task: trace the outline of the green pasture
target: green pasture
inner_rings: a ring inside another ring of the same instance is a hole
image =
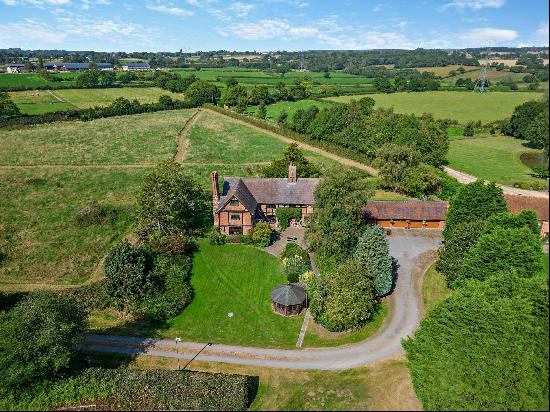
[[[34,115],[37,114],[43,114],[49,112],[73,109],[76,107],[68,103],[59,101],[48,90],[34,90],[30,91],[9,92],[10,97],[19,108],[21,113]]]
[[[247,163],[250,172],[245,175],[254,175],[258,169],[256,167],[266,163],[279,156],[289,144],[276,138],[237,122],[230,118],[213,112],[204,111],[198,117],[189,134],[184,160],[184,166],[189,163],[205,166],[229,165],[246,167]],[[336,162],[317,154],[305,151],[306,157],[322,166],[330,166]]]
[[[0,248],[7,254],[0,265],[0,290],[9,289],[16,284],[33,284],[49,286],[79,284],[89,279],[97,269],[98,265],[113,243],[125,235],[133,224],[136,191],[146,169],[58,168],[31,168],[27,169],[0,169]],[[117,209],[112,221],[83,227],[75,222],[78,211],[98,203]],[[103,275],[100,267],[99,275]]]
[[[42,165],[133,164],[156,163],[175,154],[177,146],[176,137],[186,121],[192,114],[192,110],[179,110],[99,119],[89,122],[74,121],[45,124],[3,131],[0,135],[0,165]]]
[[[523,152],[541,152],[536,150],[525,147],[522,141],[508,136],[493,136],[489,137],[456,139],[451,140],[449,152],[447,157],[450,167],[463,172],[488,180],[504,184],[511,185],[517,182],[530,182],[537,181],[543,183],[543,179],[537,179],[531,176],[532,170],[521,162],[520,157]]]
[[[419,115],[423,113],[432,113],[435,118],[447,118],[457,120],[461,123],[480,120],[484,123],[490,122],[510,117],[516,106],[530,100],[536,100],[540,99],[540,94],[531,92],[490,92],[482,94],[466,91],[462,92],[444,91],[433,91],[431,92],[404,92],[389,94],[369,94],[376,102],[375,108],[391,108],[400,113],[411,113]],[[346,103],[352,99],[356,99],[363,96],[342,96],[326,98],[327,100]]]
[[[52,79],[56,78],[60,81],[46,80],[43,77],[36,73],[0,73],[0,90],[12,87],[27,87],[25,88],[50,86],[71,84],[77,74],[73,73],[67,73],[51,74]]]
[[[434,307],[438,303],[450,295],[451,291],[447,284],[444,276],[436,270],[435,263],[433,263],[424,275],[421,288],[423,307],[424,311],[428,311]]]

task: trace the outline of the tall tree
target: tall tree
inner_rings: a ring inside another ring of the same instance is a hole
[[[367,225],[362,235],[359,239],[357,246],[354,253],[354,257],[365,269],[365,271],[370,273],[373,277],[376,296],[383,296],[388,294],[391,290],[393,283],[393,270],[392,259],[389,253],[389,246],[386,237],[385,231],[379,226],[375,226]]]

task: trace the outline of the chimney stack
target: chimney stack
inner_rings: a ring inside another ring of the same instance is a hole
[[[211,180],[213,196],[213,203],[214,221],[216,225],[218,222],[218,216],[216,212],[219,205],[219,191],[218,172],[216,171],[212,171],[211,174]]]
[[[288,183],[294,184],[297,180],[297,176],[296,167],[293,163],[290,163],[288,171]]]

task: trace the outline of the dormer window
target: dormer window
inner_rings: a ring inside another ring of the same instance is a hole
[[[240,202],[236,199],[235,200],[234,198],[230,200],[229,205],[232,206],[239,206]]]

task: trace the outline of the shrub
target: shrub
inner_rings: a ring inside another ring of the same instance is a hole
[[[374,280],[375,292],[377,296],[383,296],[389,293],[393,284],[393,270],[392,259],[389,254],[389,247],[384,230],[378,226],[367,226],[358,242],[357,246],[355,250],[354,257],[368,272],[372,274]]]
[[[76,355],[76,345],[79,341],[86,324],[86,315],[81,306],[67,296],[43,292],[27,296],[6,313],[0,313],[0,382],[0,388],[17,390],[21,390],[30,385],[52,378],[60,376],[68,371]]]
[[[297,244],[292,242],[287,242],[283,250],[280,255],[281,260],[282,259],[287,258],[287,257],[298,256],[305,260],[309,261],[309,257],[308,253]]]
[[[70,290],[68,294],[71,298],[88,310],[101,310],[113,305],[116,304],[110,292],[105,279]]]
[[[511,273],[500,273],[484,282],[474,281],[452,294],[427,313],[414,335],[403,342],[415,391],[425,410],[535,410],[548,409],[548,321],[548,283],[544,276],[528,279],[522,279]]]
[[[298,282],[299,276],[310,269],[309,261],[298,255],[295,255],[282,259],[282,263],[283,273],[287,278],[288,281],[293,283]]]
[[[111,206],[104,205],[98,204],[93,204],[95,205],[88,206],[78,211],[75,220],[77,225],[85,227],[86,226],[90,226],[95,224],[102,225],[106,223],[111,223],[115,222],[118,216],[118,210]]]
[[[352,259],[349,259],[337,267],[331,274],[321,274],[320,278],[315,278],[308,286],[308,293],[310,297],[310,310],[316,322],[321,324],[330,331],[341,331],[358,328],[371,321],[377,309],[377,302],[375,297],[374,284],[372,277],[359,263]]]
[[[262,176],[270,178],[286,178],[288,175],[289,166],[292,162],[296,167],[297,177],[307,178],[308,177],[318,177],[320,174],[320,170],[318,166],[311,162],[304,156],[303,152],[296,143],[291,143],[285,150],[280,158],[272,160],[270,164],[262,168]]]
[[[151,256],[145,248],[132,246],[127,240],[123,240],[112,248],[106,258],[104,264],[107,286],[111,294],[118,302],[124,306],[136,301],[149,292],[154,286],[149,275],[151,264]]]
[[[272,236],[272,230],[270,226],[267,222],[262,221],[257,223],[253,228],[251,228],[246,237],[253,244],[257,246],[263,247],[267,247],[271,244]]]
[[[311,271],[306,271],[299,276],[299,282],[307,287],[312,282],[315,280],[315,273]]]
[[[223,245],[227,243],[229,238],[225,235],[220,233],[219,229],[216,227],[214,225],[208,233],[209,244],[214,245]]]
[[[302,209],[300,208],[282,207],[277,208],[275,213],[278,221],[278,225],[280,230],[285,230],[289,225],[291,220],[294,219],[301,220],[302,216]]]
[[[193,238],[184,235],[180,233],[173,233],[165,235],[162,234],[157,231],[153,231],[148,234],[146,241],[147,244],[155,253],[160,254],[176,256],[191,255],[195,250],[197,246]]]

